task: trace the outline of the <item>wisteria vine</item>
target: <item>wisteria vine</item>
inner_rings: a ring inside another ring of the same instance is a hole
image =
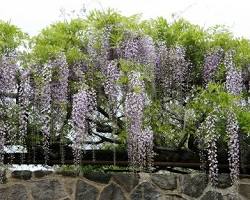
[[[239,142],[239,133],[238,135],[239,128],[238,121],[236,116],[234,112],[230,111],[229,111],[227,115],[227,123],[226,130],[229,138],[228,145],[229,150],[228,153],[229,158],[227,159],[229,160],[230,176],[233,183],[237,183],[239,176],[240,171],[239,170],[239,157],[240,153]]]
[[[85,89],[81,89],[78,93],[73,96],[72,120],[73,130],[73,143],[72,145],[74,157],[74,163],[79,166],[81,159],[81,153],[83,149],[83,145],[86,138],[89,132],[88,127],[89,129],[89,118],[90,120],[93,113],[96,108],[96,95],[94,91]]]
[[[125,112],[128,119],[128,153],[129,161],[132,167],[141,169],[150,168],[152,163],[153,153],[153,131],[148,128],[143,131],[143,114],[145,106],[146,98],[145,91],[145,87],[143,81],[141,80],[141,76],[139,72],[134,72],[129,75],[129,91],[126,96],[125,103]]]

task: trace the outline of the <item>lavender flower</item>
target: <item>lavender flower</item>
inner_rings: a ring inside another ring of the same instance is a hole
[[[58,133],[61,129],[65,118],[67,113],[66,106],[67,106],[68,90],[68,83],[69,71],[65,56],[60,54],[57,58],[49,63],[50,67],[52,71],[52,77],[50,85],[51,89],[51,97],[52,105],[51,109],[53,120],[53,126],[55,129]]]
[[[224,63],[226,67],[227,70],[226,75],[226,88],[228,92],[234,95],[238,95],[242,92],[243,88],[243,80],[242,75],[240,71],[236,69],[235,64],[234,66],[232,52],[228,52],[225,57],[225,59]]]
[[[116,104],[118,100],[120,88],[118,84],[118,81],[120,77],[120,72],[117,66],[118,65],[115,61],[111,61],[107,66],[107,67],[103,69],[103,74],[104,74],[106,79],[104,83],[104,90],[107,95],[108,95],[109,99],[110,100],[112,104]]]
[[[206,86],[212,79],[213,79],[216,72],[216,70],[217,70],[222,58],[223,50],[221,49],[217,49],[216,51],[210,52],[205,56],[205,60],[203,72],[203,79]]]
[[[42,74],[43,78],[43,83],[40,87],[39,100],[40,106],[39,110],[41,115],[41,123],[42,125],[41,129],[43,134],[44,142],[43,140],[43,145],[45,157],[45,163],[46,165],[49,159],[49,150],[50,142],[49,144],[50,137],[51,123],[50,125],[51,119],[51,89],[50,85],[52,76],[50,66],[46,65],[45,64],[44,69]]]
[[[149,169],[152,164],[153,152],[153,134],[150,129],[142,130],[143,117],[143,113],[145,105],[145,101],[146,97],[145,93],[144,84],[141,78],[140,73],[136,72],[132,72],[129,76],[129,91],[126,96],[125,103],[125,113],[128,120],[128,154],[130,165],[134,168],[138,167],[141,169],[148,167]]]
[[[31,88],[30,86],[29,71],[25,70],[21,70],[20,73],[20,84],[18,94],[19,92],[19,105],[20,109],[19,116],[19,132],[20,136],[19,139],[22,145],[24,145],[24,139],[27,132],[27,128],[29,112],[30,96]]]
[[[229,152],[228,151],[229,157],[228,161],[229,159],[230,176],[233,183],[237,183],[237,182],[239,178],[239,138],[238,131],[239,127],[237,119],[235,113],[231,111],[229,111],[227,117],[227,123],[226,130],[229,137],[229,140],[228,144]]]
[[[203,132],[206,135],[200,135],[201,138],[203,138],[203,140],[201,140],[204,144],[208,154],[209,172],[209,177],[210,181],[213,186],[216,186],[218,182],[218,168],[217,149],[217,144],[218,136],[216,133],[216,124],[218,120],[218,117],[215,113],[213,113],[218,111],[214,111],[214,112],[209,115],[198,130],[199,133]]]
[[[122,43],[120,53],[122,58],[129,60],[133,62],[148,66],[147,70],[148,69],[150,73],[151,73],[156,61],[156,53],[154,44],[152,38],[148,36],[143,36],[129,32],[128,32],[126,36],[126,40]]]
[[[91,116],[95,109],[96,105],[96,97],[94,92],[90,90],[83,89],[73,96],[73,101],[72,118],[74,134],[73,135],[73,145],[72,145],[74,156],[74,162],[76,165],[80,164],[81,156],[82,146],[88,134],[88,118],[91,118]]]
[[[185,50],[184,48],[180,46],[168,48],[162,43],[159,43],[157,47],[157,55],[155,70],[155,77],[156,85],[160,86],[160,90],[163,90],[164,94],[170,96],[174,96],[182,98],[182,93],[186,90],[189,79],[191,69],[192,65],[185,59]]]
[[[13,56],[2,56],[2,58],[0,58],[0,92],[15,92],[15,91],[17,88],[17,84],[16,79],[17,69],[16,58]]]

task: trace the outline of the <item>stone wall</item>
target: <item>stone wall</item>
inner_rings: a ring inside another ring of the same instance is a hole
[[[165,174],[152,174],[142,173],[138,174],[126,173],[91,173],[76,177],[74,173],[69,172],[53,173],[49,171],[37,171],[33,172],[27,171],[13,171],[4,183],[0,185],[0,200],[24,200],[28,199],[35,200],[97,200],[156,200],[213,200],[217,199],[222,200],[231,200],[240,199],[245,200],[250,199],[250,178],[246,177],[240,179],[239,189],[237,194],[235,187],[230,185],[230,178],[227,174],[220,175],[219,179],[218,188],[214,189],[209,185],[207,176],[203,174],[187,174],[187,175],[171,173]]]

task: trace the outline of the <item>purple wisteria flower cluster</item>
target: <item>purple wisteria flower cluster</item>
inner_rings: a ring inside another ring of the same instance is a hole
[[[164,93],[168,95],[181,96],[184,91],[188,83],[188,80],[192,66],[186,59],[185,56],[186,55],[185,50],[183,47],[179,46],[168,48],[167,48],[165,44],[159,43],[157,47],[157,56],[155,70],[156,84],[160,84],[160,86],[164,89]]]
[[[129,60],[133,62],[148,66],[149,66],[149,70],[152,70],[155,64],[156,60],[156,55],[155,46],[152,38],[148,36],[144,36],[134,33],[129,32],[126,34],[126,38],[125,40],[122,44],[120,48],[120,53],[122,58]]]
[[[0,122],[0,172],[1,170],[0,175],[0,183],[3,183],[4,175],[3,177],[4,173],[3,175],[4,167],[4,156],[5,152],[4,149],[6,138],[5,138],[7,131],[7,129],[6,124],[1,121]]]
[[[105,94],[107,94],[109,98],[110,102],[110,103],[115,104],[117,103],[119,96],[120,92],[120,88],[118,84],[118,81],[121,75],[121,73],[117,66],[118,66],[118,64],[117,62],[113,60],[114,61],[110,61],[107,66],[103,69],[103,73],[105,76],[104,86],[104,90]]]
[[[17,81],[16,77],[17,73],[17,68],[18,68],[15,56],[9,55],[11,56],[7,56],[3,55],[0,59],[0,92],[15,92],[15,91],[17,88]]]
[[[69,71],[65,56],[62,54],[55,59],[53,60],[48,64],[51,66],[52,73],[52,77],[50,85],[51,89],[51,100],[52,105],[51,109],[53,120],[53,128],[56,133],[60,132],[63,125],[63,122],[66,116],[67,112],[68,92],[68,85]]]
[[[238,95],[242,92],[243,88],[243,82],[242,73],[237,69],[236,68],[233,62],[233,53],[231,52],[227,52],[225,56],[224,64],[226,68],[227,72],[226,73],[226,88],[228,92],[234,95]]]
[[[27,70],[25,69],[20,71],[20,76],[19,95],[19,109],[20,107],[19,116],[19,140],[21,144],[24,144],[24,141],[27,131],[28,120],[29,114],[30,96],[31,92],[30,77],[29,73],[31,73]]]
[[[201,126],[201,127],[198,131],[198,132],[202,132],[206,135],[200,136],[204,139],[200,142],[203,142],[203,145],[205,145],[205,149],[207,150],[208,157],[209,177],[210,181],[213,186],[216,186],[218,182],[218,171],[217,144],[218,136],[216,133],[216,124],[218,120],[218,116],[216,114],[212,113],[211,113],[206,119]]]
[[[215,75],[220,63],[221,63],[223,56],[223,49],[219,48],[221,49],[215,49],[217,50],[208,53],[205,57],[203,72],[203,76],[204,84],[206,85],[211,81],[212,81]]]
[[[226,131],[228,135],[229,139],[228,144],[229,151],[228,152],[229,156],[228,161],[229,159],[230,176],[233,183],[237,183],[237,182],[239,178],[239,159],[240,161],[239,154],[240,149],[239,146],[239,135],[238,133],[239,127],[237,118],[234,112],[230,111],[229,111],[227,115],[227,122]]]
[[[42,66],[34,66],[32,70],[39,74],[40,78],[35,80],[30,79],[30,92],[34,96],[29,98],[33,100],[34,109],[38,116],[35,117],[39,120],[41,125],[41,129],[44,139],[43,144],[45,156],[45,164],[48,160],[49,146],[49,141],[52,133],[56,135],[60,132],[65,118],[67,113],[66,111],[68,100],[68,83],[69,71],[65,56],[63,54],[59,54],[55,59],[51,60],[47,63]]]
[[[43,72],[42,70],[43,83],[44,84],[40,85],[40,91],[39,91],[37,99],[39,99],[39,108],[41,123],[41,128],[43,136],[43,146],[45,159],[45,163],[46,165],[49,159],[50,134],[51,128],[51,100],[52,102],[51,95],[51,89],[50,85],[52,77],[50,65],[45,65],[44,68]]]
[[[145,106],[145,102],[146,96],[145,92],[144,83],[139,72],[132,72],[129,76],[129,91],[126,96],[125,103],[125,113],[128,120],[128,154],[130,165],[134,168],[138,168],[143,169],[151,167],[153,155],[153,133],[151,129],[147,128],[143,131],[143,114]]]
[[[81,89],[78,93],[73,96],[72,120],[73,130],[73,139],[72,137],[73,142],[72,146],[74,155],[74,163],[79,166],[81,159],[81,154],[83,146],[83,144],[88,134],[89,129],[88,131],[89,126],[88,119],[91,118],[91,117],[93,113],[96,108],[96,95],[94,91],[85,89]]]

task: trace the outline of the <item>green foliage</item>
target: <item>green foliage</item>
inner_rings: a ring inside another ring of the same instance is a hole
[[[249,137],[250,135],[250,111],[246,109],[241,109],[237,111],[237,115],[239,123],[240,128],[242,133],[247,134]]]
[[[32,47],[33,45],[32,52],[33,58],[38,60],[41,64],[49,60],[54,58],[59,52],[64,52],[69,63],[75,62],[77,60],[85,58],[86,38],[86,33],[87,25],[85,20],[79,19],[74,19],[69,22],[66,21],[53,24],[46,28],[42,30],[40,34],[36,36],[32,39]]]
[[[24,44],[24,39],[27,39],[27,35],[23,33],[20,29],[15,26],[10,24],[9,22],[5,22],[0,20],[0,55],[5,54],[7,54],[16,51],[17,48],[22,44]]]

